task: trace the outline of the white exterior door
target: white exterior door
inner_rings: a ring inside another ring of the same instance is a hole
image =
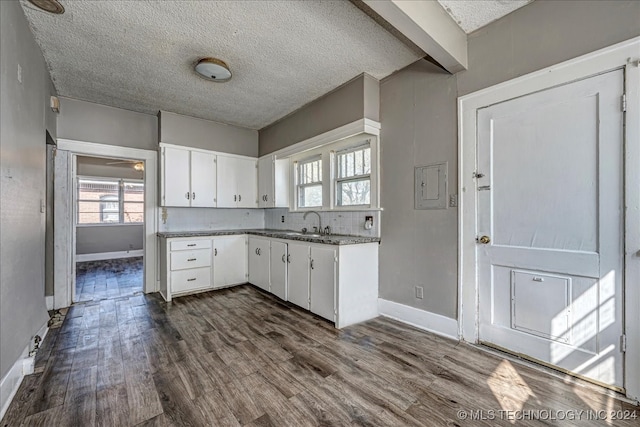
[[[213,154],[191,151],[191,207],[216,207],[216,156]]]
[[[309,308],[309,280],[310,248],[308,245],[288,243],[288,288],[287,297],[288,301],[308,310]]]
[[[483,343],[518,353],[613,387],[623,388],[623,296],[622,292],[623,254],[623,117],[621,109],[623,73],[619,70],[500,103],[478,111],[478,210],[477,233],[478,237],[479,339]]]
[[[334,249],[330,249],[317,247],[311,247],[310,278],[310,311],[328,320],[335,321],[335,288],[336,276],[335,278],[336,253]]]
[[[286,293],[287,287],[287,244],[283,243],[284,242],[271,241],[270,258],[270,291],[279,298],[286,301],[287,297]]]
[[[216,237],[213,241],[213,266],[214,288],[242,283],[247,282],[247,252],[246,237],[230,236],[226,237]]]
[[[164,147],[162,153],[163,160],[162,167],[163,180],[162,181],[162,206],[181,207],[186,207],[190,206],[190,154],[189,150]]]

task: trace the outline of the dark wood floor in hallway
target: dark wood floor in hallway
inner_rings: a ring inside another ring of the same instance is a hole
[[[613,421],[610,414],[632,411],[639,409],[601,392],[597,387],[562,379],[463,344],[426,333],[388,319],[381,318],[338,331],[327,322],[247,285],[180,298],[167,305],[157,294],[123,297],[73,305],[60,329],[51,329],[36,359],[36,374],[26,377],[0,426],[328,426],[561,425],[640,425],[639,420]],[[579,419],[567,421],[510,420],[501,418],[542,415],[557,416],[555,411],[586,411]]]

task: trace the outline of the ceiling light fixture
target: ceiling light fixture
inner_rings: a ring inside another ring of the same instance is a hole
[[[139,163],[135,163],[133,167],[135,171],[144,171],[144,163],[142,162],[137,162]]]
[[[55,14],[63,14],[65,10],[61,3],[56,0],[29,0],[30,3],[43,10]]]
[[[210,81],[225,82],[231,79],[232,74],[229,68],[225,62],[216,58],[201,58],[195,66],[195,71],[202,77]]]

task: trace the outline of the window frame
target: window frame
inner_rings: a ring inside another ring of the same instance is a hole
[[[371,142],[369,140],[359,145],[355,145],[339,150],[333,152],[332,161],[336,173],[332,177],[333,190],[335,195],[335,209],[352,208],[371,208],[371,173],[373,169],[372,160]],[[339,156],[359,151],[368,148],[370,149],[369,167],[369,173],[344,177],[339,177],[338,162]],[[360,181],[368,180],[370,189],[369,202],[368,204],[359,204],[345,205],[341,204],[341,192],[337,189],[341,183]]]
[[[290,205],[290,212],[303,212],[311,210],[322,211],[362,211],[381,210],[379,203],[379,175],[380,171],[379,158],[380,145],[378,136],[370,134],[365,135],[361,134],[293,154],[289,158],[291,162]],[[367,176],[362,175],[346,178],[338,178],[337,163],[337,155],[351,150],[356,151],[368,145],[370,149],[370,171],[368,175],[370,188],[370,203],[359,205],[338,205],[337,181],[361,180]],[[313,159],[322,158],[322,175],[323,201],[322,206],[314,207],[304,207],[299,205],[299,182],[300,178],[298,164]]]
[[[75,225],[78,227],[99,227],[144,225],[144,215],[145,201],[125,201],[125,185],[128,183],[143,185],[143,195],[145,183],[143,179],[135,179],[107,177],[81,176],[79,174],[76,178],[75,207]],[[102,203],[118,203],[118,222],[110,222],[82,223],[79,221],[80,217],[80,202],[96,203],[100,205],[98,212],[99,217],[102,218],[104,213],[102,207]],[[108,201],[98,200],[81,199],[80,194],[81,188],[80,181],[117,182],[118,188],[117,200]],[[143,221],[139,222],[124,222],[125,215],[124,208],[125,203],[130,204],[140,204],[143,208]]]
[[[324,206],[325,198],[324,192],[325,188],[324,177],[325,166],[321,155],[315,155],[309,156],[294,162],[294,167],[296,176],[295,185],[295,199],[296,205],[301,210],[312,210],[320,208],[320,209]],[[316,187],[320,185],[321,191],[321,204],[317,206],[301,206],[299,205],[301,190],[302,190],[308,187]],[[321,170],[319,172],[319,176],[320,180],[309,183],[302,183],[302,166],[306,164],[314,163],[319,161]]]

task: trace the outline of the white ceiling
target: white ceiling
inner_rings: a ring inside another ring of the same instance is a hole
[[[49,14],[22,0],[23,8],[48,65],[59,95],[152,114],[164,110],[255,129],[262,128],[364,72],[381,79],[419,59],[421,54],[409,48],[348,1],[87,1],[61,1],[67,11],[62,15]],[[203,56],[214,56],[228,62],[234,77],[227,83],[215,83],[199,78],[193,71],[193,63]]]
[[[43,53],[59,95],[152,114],[164,110],[259,130],[364,72],[381,79],[419,59],[423,54],[413,47],[409,47],[348,1],[314,1],[268,0],[236,1],[61,0],[66,10],[63,15],[53,15],[39,10],[26,0],[21,0],[25,13]],[[465,31],[470,32],[526,4],[530,0],[437,0]],[[193,65],[199,57],[216,56],[229,64],[234,76],[228,83],[213,83],[200,78],[193,72]]]
[[[534,0],[437,0],[447,12],[467,34],[492,22],[533,1]]]

